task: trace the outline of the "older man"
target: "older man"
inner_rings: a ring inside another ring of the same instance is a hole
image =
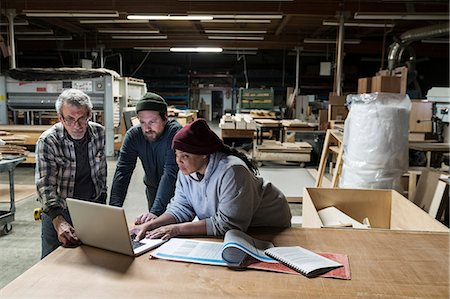
[[[43,205],[42,224],[42,258],[50,253],[59,246],[78,246],[79,241],[72,226],[65,199],[68,197],[100,203],[106,203],[106,185],[107,169],[104,151],[105,143],[105,128],[99,124],[90,121],[92,114],[92,104],[89,96],[80,90],[69,89],[62,92],[58,98],[55,105],[59,122],[44,132],[36,143],[36,172],[35,177],[38,196]]]
[[[174,120],[169,120],[167,113],[167,105],[164,99],[160,96],[154,93],[149,92],[136,104],[136,111],[139,121],[139,125],[135,126],[128,130],[125,136],[118,160],[111,191],[110,204],[116,206],[122,206],[126,196],[131,177],[136,165],[137,159],[140,158],[145,174],[143,180],[146,187],[146,194],[149,212],[141,215],[136,220],[136,224],[143,223],[164,213],[168,204],[174,193],[175,185],[178,169],[175,159],[174,152],[171,147],[173,137],[182,126]]]

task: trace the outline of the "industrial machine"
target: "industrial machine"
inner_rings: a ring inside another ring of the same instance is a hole
[[[449,142],[449,127],[450,93],[450,87],[434,87],[429,90],[428,91],[426,96],[429,101],[433,102],[433,115],[432,119],[433,125],[433,131],[438,137],[439,141],[447,143]]]
[[[58,96],[64,89],[75,88],[84,91],[92,100],[94,113],[93,120],[100,122],[106,127],[106,156],[114,156],[114,129],[119,125],[123,109],[134,104],[147,91],[145,83],[141,80],[131,78],[121,77],[114,71],[103,69],[66,68],[52,69],[32,69],[14,69],[10,70],[5,80],[6,100],[6,105],[0,106],[0,123],[5,124],[12,121],[16,125],[22,124],[27,125],[43,124],[44,116],[55,112],[55,103]],[[9,110],[12,115],[12,120],[6,118]]]

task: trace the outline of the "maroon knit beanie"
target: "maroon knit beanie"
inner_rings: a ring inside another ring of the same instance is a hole
[[[185,126],[174,136],[172,144],[173,149],[193,154],[202,155],[210,154],[218,151],[223,148],[223,143],[221,139],[210,129],[208,125],[204,119],[197,119],[197,120]]]

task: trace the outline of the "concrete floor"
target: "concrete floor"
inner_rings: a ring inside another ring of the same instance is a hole
[[[12,224],[12,231],[8,234],[4,234],[0,235],[0,289],[7,284],[25,271],[39,261],[41,248],[40,235],[40,222],[33,219],[33,210],[41,205],[34,195],[16,203],[16,207],[15,220]],[[277,166],[271,163],[271,165],[259,167],[262,176],[268,179],[282,190],[286,195],[297,196],[301,196],[302,192],[304,186],[312,186],[314,183],[311,177],[306,170],[295,166]],[[143,170],[139,162],[133,175],[125,202],[124,207],[128,221],[131,222],[139,214],[146,211],[147,206],[142,182]],[[34,184],[34,167],[28,166],[20,166],[16,168],[14,179],[16,184]],[[293,221],[294,226],[301,225],[301,204],[291,204],[291,211],[294,216]],[[112,158],[108,160],[108,186],[110,186],[116,163],[116,158]],[[0,176],[0,183],[4,183],[8,182],[8,175],[3,172]],[[0,204],[0,210],[9,210],[9,204]]]

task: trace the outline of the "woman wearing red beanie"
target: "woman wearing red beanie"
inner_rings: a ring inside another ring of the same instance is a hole
[[[179,235],[208,235],[221,236],[231,229],[238,229],[246,232],[249,227],[289,227],[291,222],[291,213],[286,199],[282,192],[270,183],[257,175],[258,171],[255,165],[247,159],[245,155],[223,144],[222,140],[209,128],[205,120],[200,119],[183,127],[174,137],[172,146],[176,153],[176,161],[180,170],[177,178],[175,194],[165,213],[133,229],[137,239],[145,237],[166,239]],[[197,216],[199,221],[191,222]]]

